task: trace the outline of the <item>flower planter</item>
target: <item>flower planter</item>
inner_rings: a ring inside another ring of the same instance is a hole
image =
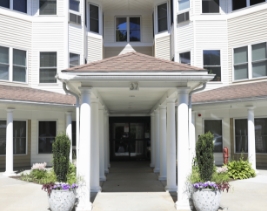
[[[73,208],[75,203],[75,195],[74,190],[52,190],[52,191],[49,197],[48,195],[49,206],[51,210],[52,211],[72,211]]]
[[[220,203],[221,193],[219,190],[206,189],[202,189],[200,190],[195,190],[192,195],[193,202],[195,207],[197,211],[218,211]]]

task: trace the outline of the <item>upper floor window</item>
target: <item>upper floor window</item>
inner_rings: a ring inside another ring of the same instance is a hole
[[[178,0],[179,11],[186,10],[190,8],[190,0]]]
[[[89,20],[90,25],[89,28],[91,32],[99,33],[99,10],[98,6],[96,6],[91,4],[89,5],[90,17],[90,22]]]
[[[180,55],[180,63],[186,64],[190,65],[191,64],[190,53],[191,52],[183,52],[185,53],[180,53],[179,57]]]
[[[220,9],[219,4],[219,0],[202,0],[202,13],[219,13]]]
[[[120,17],[116,19],[116,41],[119,42],[132,42],[141,41],[140,30],[140,17]]]
[[[42,83],[56,83],[56,79],[55,76],[57,72],[57,53],[55,52],[41,52],[40,55],[40,67],[39,82]]]
[[[79,12],[80,2],[79,0],[69,0],[69,9],[75,11]]]
[[[69,57],[70,63],[70,67],[74,67],[80,65],[80,55],[78,54],[70,53],[70,59]]]
[[[0,6],[3,7],[17,11],[25,13],[27,13],[27,0],[0,0]],[[11,8],[12,7],[14,8]]]
[[[260,3],[265,2],[265,0],[232,0],[232,10],[236,10],[240,9],[253,5]]]
[[[250,46],[246,46],[234,49],[233,54],[234,52],[234,80],[247,79],[261,77],[267,76],[267,43],[265,42],[263,43],[255,44]],[[251,47],[251,55],[247,53]]]
[[[168,30],[168,16],[167,7],[167,3],[163,4],[162,4],[157,7],[158,19],[158,32],[160,32]]]
[[[39,0],[39,14],[42,15],[56,15],[57,13],[57,1],[55,0]]]
[[[211,81],[221,81],[221,73],[220,56],[220,50],[204,50],[203,53],[203,60],[204,68],[207,69],[209,74],[216,74],[213,80]]]
[[[22,82],[26,82],[26,74],[27,66],[26,60],[27,62],[26,55],[26,51],[15,49],[0,46],[0,79],[2,80],[6,80]],[[13,58],[13,61],[9,59],[10,53]]]

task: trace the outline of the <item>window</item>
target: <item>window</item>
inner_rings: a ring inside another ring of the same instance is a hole
[[[116,19],[116,41],[119,42],[137,42],[141,41],[140,30],[140,17],[121,17]]]
[[[246,47],[240,47],[242,48],[238,48],[234,49],[234,79],[236,80],[243,79],[247,79],[248,77],[248,48]]]
[[[9,1],[11,0],[1,0],[0,3],[0,5],[1,7],[10,8],[10,2]]]
[[[204,69],[207,69],[209,74],[216,74],[216,75],[212,81],[221,81],[221,74],[220,57],[220,50],[205,50],[203,51],[204,65]]]
[[[13,154],[26,154],[26,121],[14,121],[13,124]],[[0,121],[0,155],[5,155],[6,153],[6,121]]]
[[[27,0],[13,0],[13,10],[19,11],[25,13],[27,13]]]
[[[265,0],[250,0],[250,5],[253,5],[261,3],[267,1]]]
[[[0,79],[3,80],[8,80],[9,78],[9,48],[4,47],[0,47]]]
[[[13,81],[24,82],[26,82],[26,51],[19,50],[15,49],[13,49]]]
[[[78,54],[70,53],[70,67],[74,67],[80,65],[80,55]]]
[[[57,1],[55,0],[39,0],[39,14],[42,15],[56,15],[57,13]]]
[[[168,29],[168,25],[167,10],[167,3],[160,5],[157,7],[158,17],[158,32],[166,31]]]
[[[180,53],[180,63],[186,64],[190,65],[191,64],[190,53],[191,52],[187,52],[183,53]]]
[[[247,6],[246,3],[247,0],[233,0],[232,3],[232,10],[237,10],[238,9],[245,8]]]
[[[39,153],[52,153],[52,143],[54,142],[56,135],[56,121],[39,121],[39,138],[38,136],[39,142]]]
[[[267,43],[259,43],[261,44],[252,45],[252,77],[255,78],[265,76],[267,76],[267,49],[266,45]]]
[[[219,0],[202,0],[202,13],[219,13],[220,9],[219,4]]]
[[[248,134],[247,129],[248,131],[247,119],[238,119],[236,120],[235,121],[235,152],[237,153],[248,152]],[[255,129],[255,140],[256,152],[259,153],[267,153],[267,118],[256,118],[254,119]]]
[[[80,2],[79,0],[69,0],[69,9],[75,11],[79,12]]]
[[[56,79],[55,76],[57,72],[57,53],[55,52],[41,52],[40,55],[40,71],[39,82],[42,83],[56,83]]]
[[[93,32],[99,33],[99,11],[98,7],[90,4],[89,6],[90,14],[90,31]]]
[[[214,152],[222,152],[223,147],[222,136],[222,121],[220,120],[205,120],[204,123],[204,127],[205,133],[210,132],[214,135],[214,141],[213,139],[214,147]]]
[[[190,0],[178,0],[179,10],[180,11],[185,10],[190,8]]]

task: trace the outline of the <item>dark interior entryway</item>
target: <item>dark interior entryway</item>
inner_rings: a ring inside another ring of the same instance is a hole
[[[150,160],[150,117],[110,117],[109,122],[110,120],[110,157],[111,161],[116,161],[121,160],[125,161],[130,160]]]

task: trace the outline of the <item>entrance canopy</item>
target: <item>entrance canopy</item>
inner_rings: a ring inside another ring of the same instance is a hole
[[[79,87],[91,87],[93,97],[98,98],[102,105],[104,105],[111,115],[147,115],[167,99],[166,98],[175,95],[177,88],[181,87],[190,89],[191,91],[203,83],[210,81],[215,75],[209,74],[204,69],[157,58],[134,52],[132,52],[98,61],[64,70],[56,77],[61,81],[66,83],[68,88],[73,92],[80,95]]]

